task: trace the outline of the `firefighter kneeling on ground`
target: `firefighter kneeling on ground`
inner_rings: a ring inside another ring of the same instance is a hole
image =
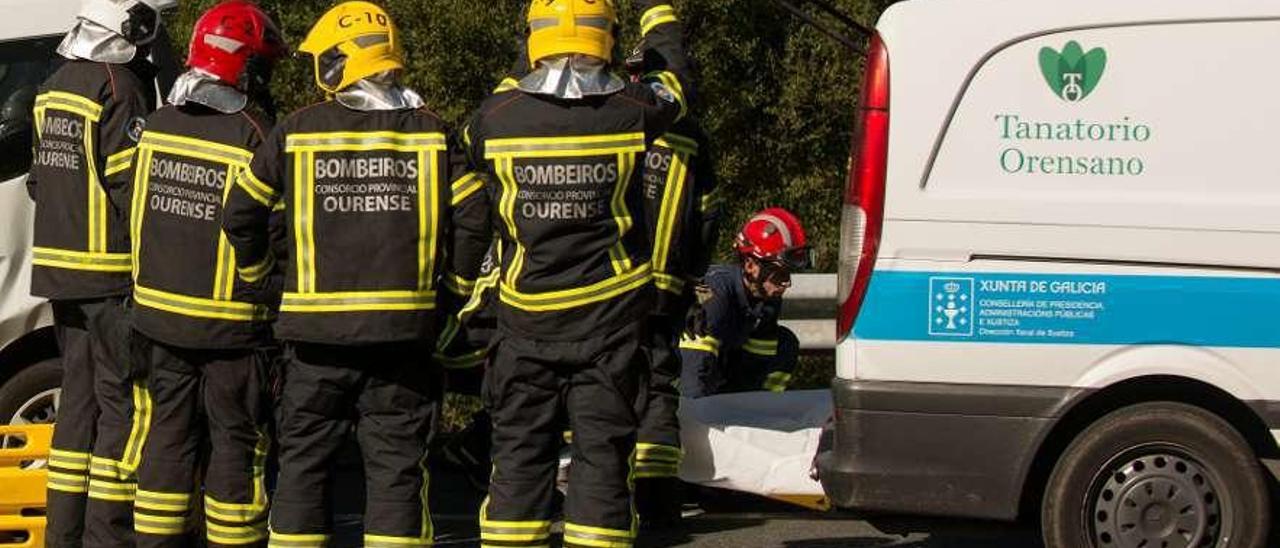
[[[770,208],[757,213],[743,226],[734,243],[741,264],[711,266],[703,284],[697,291],[699,304],[680,343],[683,366],[680,388],[682,396],[696,398],[728,392],[767,390],[775,392],[786,391],[797,362],[799,343],[794,333],[778,324],[783,294],[791,286],[791,273],[809,267],[812,261],[803,226],[794,215],[782,208]]]
[[[267,497],[264,476],[270,408],[266,388],[274,352],[270,325],[279,304],[281,277],[272,263],[237,271],[234,251],[220,228],[222,202],[273,125],[267,95],[272,66],[287,50],[274,22],[255,5],[243,0],[229,0],[207,11],[195,24],[187,64],[190,70],[178,78],[166,107],[149,116],[135,162],[132,226],[134,273],[134,358],[150,368],[151,424],[138,473],[134,526],[138,546],[190,546],[191,509],[203,492],[206,539],[214,546],[266,544]],[[196,467],[207,461],[201,491]]]
[[[640,185],[645,151],[686,112],[686,97],[693,93],[681,29],[671,5],[661,0],[638,0],[650,62],[644,83],[628,83],[610,72],[617,18],[612,2],[597,0],[536,0],[528,11],[528,49],[532,70],[511,93],[496,94],[485,101],[464,132],[472,165],[485,171],[491,187],[475,199],[492,199],[501,238],[498,328],[484,389],[486,407],[493,419],[494,471],[480,517],[482,544],[489,546],[546,546],[549,540],[558,451],[562,442],[561,408],[566,410],[573,436],[570,476],[565,507],[565,546],[631,546],[638,528],[631,502],[631,461],[648,374],[646,316],[652,305],[652,267]],[[460,278],[476,280],[479,262],[461,265]],[[491,223],[467,221],[466,230],[489,231]]]
[[[364,547],[398,547],[431,545],[434,535],[427,503],[426,453],[440,399],[439,367],[431,360],[437,326],[437,283],[445,256],[454,172],[442,120],[424,108],[420,96],[400,83],[403,61],[400,36],[387,12],[372,3],[355,1],[339,4],[320,18],[299,49],[313,57],[316,82],[331,99],[293,113],[276,127],[231,190],[223,225],[242,271],[261,272],[272,262],[268,224],[271,210],[282,203],[288,223],[290,256],[284,263],[285,285],[275,334],[284,344],[284,368],[278,432],[280,471],[270,514],[269,546],[300,548],[326,546],[332,531],[329,490],[335,459],[354,424],[365,467]]]
[[[132,504],[136,487],[136,468],[146,437],[149,415],[144,370],[129,360],[127,298],[130,292],[132,267],[128,226],[130,188],[128,174],[146,116],[155,108],[157,67],[147,60],[154,42],[158,51],[168,47],[161,32],[161,11],[177,4],[171,0],[89,0],[83,3],[74,25],[56,51],[67,60],[41,87],[34,106],[34,160],[26,185],[36,205],[31,294],[50,299],[64,371],[58,421],[53,438],[48,477],[48,546],[132,546]]]

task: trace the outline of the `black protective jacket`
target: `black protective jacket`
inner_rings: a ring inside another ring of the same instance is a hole
[[[673,18],[662,18],[660,23],[647,26],[648,75],[643,83],[630,83],[620,92],[570,101],[516,90],[495,94],[484,102],[463,132],[471,165],[486,176],[486,188],[468,199],[481,205],[462,204],[465,214],[457,229],[472,235],[461,239],[467,246],[457,256],[453,272],[461,279],[476,280],[493,218],[502,241],[498,317],[501,330],[538,340],[567,341],[617,330],[645,318],[653,305],[650,231],[644,209],[642,186],[644,153],[683,116],[693,90],[680,24]],[[671,11],[667,2],[640,0],[646,15]]]
[[[709,265],[717,236],[720,208],[716,192],[717,183],[705,136],[694,120],[687,117],[650,146],[645,158],[643,191],[646,212],[652,232],[653,244],[652,261],[657,297],[655,314],[683,318],[691,299],[692,284],[703,277]]]
[[[27,182],[29,194],[37,203],[34,236],[32,294],[51,299],[86,299],[127,295],[130,289],[132,267],[128,224],[130,192],[128,173],[148,113],[155,108],[154,80],[129,66],[74,60],[67,62],[43,84],[35,101],[34,114],[36,130],[33,162]]]
[[[140,143],[133,176],[134,195],[132,221],[135,274],[134,297],[134,327],[151,338],[183,348],[250,348],[270,342],[270,323],[275,317],[282,277],[272,262],[262,269],[236,269],[236,254],[221,226],[223,203],[271,128],[266,118],[247,111],[226,115],[198,104],[180,107],[165,107],[150,116]],[[283,243],[283,217],[277,214],[273,223],[276,258],[288,253]]]
[[[289,259],[284,262],[284,292],[275,334],[282,340],[348,345],[431,339],[435,334],[438,290],[449,234],[453,182],[461,160],[452,160],[443,122],[428,110],[357,111],[330,100],[304,109],[287,117],[275,128],[231,191],[222,223],[242,271],[259,272],[278,259],[273,257],[268,227],[271,210],[283,202],[288,227]]]

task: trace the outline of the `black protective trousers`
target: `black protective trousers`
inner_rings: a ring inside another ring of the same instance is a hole
[[[127,301],[123,298],[53,302],[57,338],[61,348],[64,371],[63,388],[50,459],[47,546],[133,546],[131,514],[136,482],[135,471],[147,433],[148,407],[145,384],[145,368],[135,366],[130,357]]]
[[[679,518],[682,507],[680,484],[678,474],[682,456],[678,412],[680,398],[678,387],[681,371],[681,358],[678,347],[679,336],[684,326],[684,319],[665,315],[652,315],[650,319],[648,350],[652,366],[649,387],[638,431],[635,460],[635,485],[636,505],[642,524],[667,524]]]
[[[149,365],[150,374],[148,386],[152,403],[152,423],[138,471],[138,487],[134,510],[134,525],[138,547],[179,547],[195,545],[196,518],[192,514],[203,502],[205,536],[209,546],[243,546],[266,545],[268,496],[263,482],[268,448],[269,405],[267,383],[274,353],[267,349],[200,350],[175,347],[147,339],[144,335],[134,332],[136,359]],[[199,470],[202,460],[207,464],[203,477],[203,492]]]
[[[332,529],[329,487],[337,456],[353,426],[363,456],[366,491],[363,546],[397,548],[430,545],[434,534],[427,501],[428,480],[427,452],[442,396],[440,367],[431,361],[431,344],[405,342],[360,346],[339,346],[299,343],[286,343],[284,376],[278,431],[280,470],[270,517],[270,547],[321,547],[329,542]]]
[[[552,502],[564,424],[561,409],[565,409],[573,435],[572,458],[565,509],[564,546],[626,546],[634,543],[637,527],[632,501],[632,466],[639,412],[647,388],[649,363],[644,350],[644,328],[637,325],[606,335],[570,342],[537,341],[502,332],[491,354],[490,369],[485,380],[484,400],[493,422],[493,470],[488,498],[480,510],[482,546],[536,547],[548,545],[552,520]]]

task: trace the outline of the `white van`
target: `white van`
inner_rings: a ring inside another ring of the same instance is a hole
[[[79,3],[75,0],[0,0],[0,11],[7,15],[0,18],[0,423],[46,423],[54,421],[61,376],[57,347],[51,326],[52,314],[46,302],[29,294],[32,227],[34,207],[24,185],[31,158],[32,108],[37,88],[55,69],[58,57],[55,49],[74,20]]]
[[[1000,519],[1039,518],[1048,547],[1142,548],[1266,546],[1270,519],[1269,489],[1280,468],[1280,110],[1280,1],[1270,0],[908,0],[884,12],[870,49],[842,227],[835,445],[818,459],[824,490],[839,507]]]

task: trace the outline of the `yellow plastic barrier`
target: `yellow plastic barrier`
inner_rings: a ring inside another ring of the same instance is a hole
[[[42,469],[24,469],[22,464],[48,459],[52,434],[52,425],[0,425],[0,440],[19,440],[23,445],[0,449],[0,548],[43,548],[46,525],[45,511],[46,503],[46,471]]]

